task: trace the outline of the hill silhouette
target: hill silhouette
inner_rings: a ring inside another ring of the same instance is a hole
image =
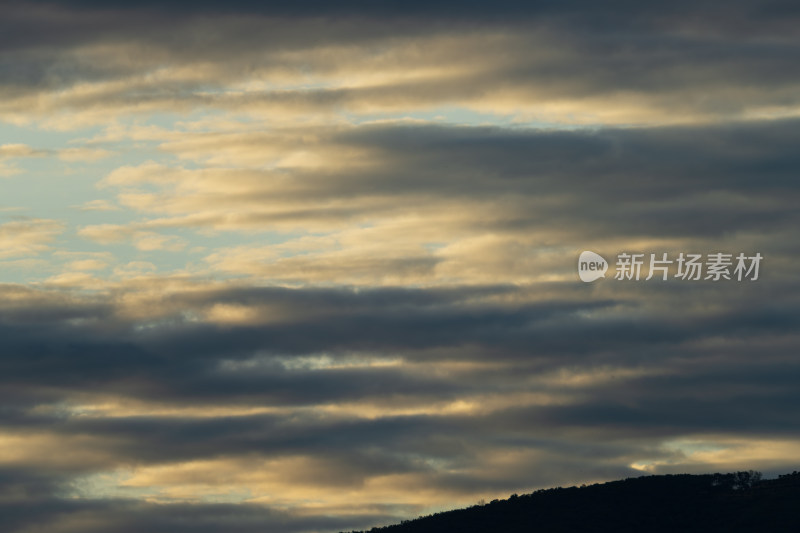
[[[800,531],[800,472],[795,472],[769,480],[761,480],[761,473],[749,471],[725,474],[648,476],[579,487],[546,489],[464,509],[439,513],[380,528],[372,528],[368,533],[510,533],[635,532],[639,533],[660,532],[746,532],[751,533]]]

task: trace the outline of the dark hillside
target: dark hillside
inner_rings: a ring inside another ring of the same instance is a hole
[[[609,532],[743,532],[753,533],[783,531],[800,532],[800,472],[788,474],[773,480],[761,480],[759,473],[750,471],[728,474],[647,476],[582,487],[548,489],[464,509],[440,513],[385,527],[372,529],[370,533],[427,533],[456,532],[460,533]]]

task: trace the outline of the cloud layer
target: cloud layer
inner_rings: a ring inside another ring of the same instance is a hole
[[[737,2],[725,7],[683,2],[656,9],[636,3],[541,4],[314,2],[253,6],[251,2],[128,3],[58,2],[8,3],[0,18],[0,282],[0,512],[9,531],[98,532],[303,532],[359,529],[536,488],[606,480],[646,473],[759,469],[769,474],[797,469],[800,292],[796,275],[800,125],[795,7],[783,3]],[[649,280],[580,282],[575,265],[582,250],[593,250],[613,262],[620,253],[762,254],[758,281],[697,281]]]

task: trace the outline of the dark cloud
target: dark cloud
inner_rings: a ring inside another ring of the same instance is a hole
[[[24,462],[3,473],[8,488],[0,497],[22,503],[7,504],[11,527],[70,522],[88,514],[106,530],[250,530],[303,531],[367,526],[417,511],[407,509],[365,513],[353,509],[336,518],[276,512],[264,507],[202,503],[156,507],[115,497],[70,499],[77,479],[129,467],[162,467],[194,461],[290,461],[300,457],[317,462],[294,473],[294,480],[337,491],[361,487],[370,479],[403,475],[444,493],[467,495],[482,491],[522,491],[542,486],[633,475],[636,461],[685,462],[687,452],[662,444],[683,437],[793,440],[797,438],[796,342],[800,305],[792,263],[797,246],[782,240],[795,224],[796,120],[718,127],[556,132],[487,127],[373,126],[337,132],[329,143],[366,147],[385,160],[387,171],[328,176],[294,193],[309,202],[331,196],[385,195],[399,201],[426,196],[434,203],[453,197],[479,206],[489,198],[514,195],[521,206],[549,196],[563,199],[558,208],[537,213],[521,208],[519,227],[530,230],[558,223],[570,248],[597,236],[690,238],[706,247],[736,232],[751,234],[748,242],[729,237],[728,244],[756,243],[767,258],[759,283],[581,283],[577,280],[547,283],[413,288],[212,286],[190,285],[142,305],[148,313],[125,307],[128,286],[94,296],[6,285],[0,316],[0,382],[3,386],[0,426],[5,434],[29,439],[46,451],[63,446],[86,451],[67,462]],[[257,309],[255,324],[215,323],[198,317],[216,305]],[[79,407],[111,398],[132,410],[112,416],[82,415]],[[274,413],[198,416],[187,411],[269,406]],[[487,408],[466,414],[441,408],[466,397]],[[541,402],[490,405],[493,397],[523,398],[539,394]],[[724,200],[735,196],[754,200],[743,215]],[[498,469],[491,459],[506,452],[516,457],[512,465]],[[478,219],[474,227],[501,228],[503,224]],[[404,362],[397,366],[370,366],[387,358]],[[374,418],[358,416],[359,408],[383,412]],[[565,254],[562,268],[572,270],[576,256]]]
[[[543,102],[596,98],[604,108],[636,103],[639,113],[649,110],[668,120],[671,116],[710,119],[797,105],[798,78],[793,67],[798,45],[792,30],[799,13],[788,3],[737,2],[729,5],[724,16],[710,5],[691,3],[655,7],[631,2],[614,9],[589,2],[566,6],[543,2],[496,4],[477,3],[296,3],[203,2],[187,4],[156,3],[43,2],[8,5],[0,32],[0,70],[9,107],[21,111],[29,90],[55,91],[91,81],[127,80],[119,86],[105,87],[89,96],[67,95],[60,105],[70,109],[120,108],[148,104],[160,109],[253,106],[253,100],[273,108],[298,107],[312,112],[406,105],[417,107],[510,100],[512,109]],[[333,74],[384,65],[386,56],[401,65],[412,57],[415,65],[442,69],[443,76],[411,82],[395,78],[366,88],[336,87],[267,90],[257,97],[202,97],[199,93],[219,92],[259,71],[269,77],[293,73],[298,76]],[[198,76],[151,83],[131,78],[173,67],[194,66]],[[432,44],[420,55],[415,40],[438,37],[463,40],[455,45]],[[104,51],[89,49],[106,45],[113,47]],[[606,110],[583,109],[584,115]],[[458,67],[458,73],[446,74],[449,67]],[[634,115],[626,122],[639,123]]]
[[[442,16],[449,20],[472,16],[506,18],[511,19],[522,16],[567,15],[601,26],[604,20],[617,20],[625,18],[619,11],[624,10],[626,15],[632,19],[631,25],[648,20],[672,20],[684,16],[689,11],[704,14],[715,14],[706,24],[725,23],[740,19],[740,14],[752,16],[751,25],[764,19],[775,20],[797,13],[796,4],[788,1],[758,2],[753,0],[732,2],[729,10],[719,14],[712,3],[682,1],[663,6],[649,6],[636,2],[623,0],[602,6],[590,1],[572,2],[565,4],[554,4],[550,2],[531,2],[501,1],[489,6],[482,2],[474,1],[455,2],[451,0],[439,0],[427,2],[405,2],[393,1],[376,3],[365,0],[326,2],[322,0],[257,2],[249,0],[233,0],[224,4],[207,0],[199,0],[188,5],[175,1],[158,2],[145,0],[134,5],[123,2],[102,2],[98,0],[37,0],[26,4],[79,9],[98,9],[102,11],[121,10],[152,9],[190,14],[209,12],[226,12],[256,14],[289,14],[309,16],[344,15],[363,14],[375,16],[419,15]],[[601,20],[592,20],[599,15]]]
[[[39,526],[58,533],[75,531],[96,532],[107,531],[110,526],[120,533],[136,533],[145,530],[161,533],[178,532],[193,532],[208,533],[220,531],[253,532],[262,532],[266,529],[280,533],[289,533],[305,531],[328,531],[354,527],[368,527],[376,520],[375,516],[349,516],[345,519],[331,516],[294,516],[289,513],[253,505],[231,504],[176,504],[164,505],[127,501],[49,499],[34,503],[12,504],[0,503],[0,512],[4,516],[5,526],[16,532],[20,527]],[[387,514],[376,519],[386,522],[395,519],[397,515]],[[86,516],[92,516],[88,522]]]
[[[623,291],[618,300],[555,301],[534,305],[490,305],[491,297],[520,295],[521,287],[480,287],[456,289],[377,290],[249,288],[205,292],[188,291],[180,308],[217,302],[257,304],[271,302],[282,308],[314,310],[276,326],[224,327],[168,320],[143,332],[136,323],[108,314],[116,340],[99,325],[70,324],[75,316],[42,311],[38,326],[3,328],[3,388],[17,401],[6,403],[0,423],[9,435],[47,435],[48,442],[87,447],[93,452],[62,465],[43,461],[4,472],[8,495],[23,503],[5,504],[12,529],[37,523],[69,524],[87,514],[116,531],[160,530],[297,531],[361,527],[391,520],[394,515],[296,516],[253,506],[206,504],[157,506],[118,500],[61,499],[72,490],[72,479],[135,464],[143,466],[229,458],[251,461],[312,457],[326,460],[306,473],[297,471],[294,482],[311,478],[317,486],[354,487],[375,476],[408,475],[423,478],[427,487],[466,494],[476,491],[514,491],[590,478],[606,479],[635,474],[628,465],[641,458],[680,459],[680,453],[659,448],[660,441],[688,434],[796,438],[797,366],[791,359],[798,316],[796,300],[777,305],[755,299],[752,291],[713,311],[692,309],[688,317],[670,316],[669,301],[663,295],[654,309],[651,294]],[[384,415],[371,420],[332,414],[292,411],[291,407],[359,402],[365,406],[412,407],[477,395],[525,394],[566,395],[564,404],[501,408],[482,414]],[[88,393],[130,402],[149,401],[179,409],[262,405],[290,410],[271,414],[206,417],[130,415],[115,417],[81,416],[68,407]],[[338,362],[400,355],[420,367],[291,368],[280,362],[324,352]],[[608,367],[652,372],[568,386],[555,379],[563,369],[601,377]],[[529,454],[507,472],[485,465],[499,449]],[[492,363],[496,366],[443,374],[424,369],[461,360]],[[727,339],[734,348],[714,347],[714,339]],[[639,316],[618,312],[629,306],[640,309]],[[430,464],[450,464],[446,474]],[[706,302],[716,289],[701,289]]]
[[[274,111],[313,115],[451,106],[512,113],[538,102],[569,102],[582,112],[622,111],[613,124],[651,123],[648,127],[545,128],[549,119],[531,115],[543,127],[435,125],[407,120],[327,125],[284,132],[184,132],[159,148],[189,162],[177,179],[166,164],[130,169],[158,178],[103,183],[126,194],[145,191],[157,196],[127,233],[172,228],[283,230],[296,222],[313,241],[315,229],[347,223],[366,229],[376,219],[413,214],[424,221],[411,229],[435,241],[456,234],[501,241],[508,248],[477,247],[457,267],[479,271],[491,284],[449,278],[447,249],[370,253],[325,264],[312,252],[285,257],[287,275],[270,277],[275,265],[255,257],[257,280],[143,276],[60,291],[51,284],[0,286],[0,511],[8,531],[293,532],[361,528],[423,511],[419,505],[386,504],[385,479],[409,494],[423,491],[461,498],[635,475],[638,467],[705,469],[682,439],[715,442],[797,442],[799,287],[796,279],[800,121],[791,117],[798,102],[796,6],[790,3],[734,2],[725,6],[678,2],[657,9],[645,4],[428,2],[257,3],[94,2],[86,1],[7,3],[0,19],[0,110],[20,119],[92,111],[111,121],[119,109]],[[572,276],[580,249],[612,254],[652,245],[692,252],[761,252],[765,257],[759,282],[601,282],[585,285]],[[297,138],[308,153],[337,154],[332,164],[271,169],[261,160],[247,168],[232,168],[202,159],[242,149],[288,152]],[[242,481],[310,493],[277,505],[249,500],[264,494],[215,493],[212,484]],[[336,276],[383,269],[411,280],[406,286],[345,285]],[[299,501],[315,503],[313,488],[376,498],[333,508],[290,508]],[[286,87],[243,94],[227,89],[251,78],[286,81]],[[505,275],[526,254],[520,270],[537,267],[560,282]],[[768,451],[764,463],[791,470],[792,455]],[[377,72],[374,83],[343,85],[329,81]],[[130,474],[148,481],[128,486],[107,479]],[[164,490],[163,483],[202,488],[189,494]],[[367,234],[352,246],[386,244]],[[688,125],[659,127],[675,116]],[[328,81],[305,86],[306,74]],[[216,260],[230,259],[236,250],[221,250]],[[409,80],[396,73],[429,73]]]
[[[565,238],[642,237],[716,238],[741,232],[777,232],[800,223],[796,207],[798,191],[794,172],[800,162],[794,147],[800,140],[800,121],[786,120],[713,126],[562,131],[502,128],[417,125],[382,125],[357,127],[330,134],[320,146],[369,151],[367,155],[345,163],[343,171],[290,170],[291,179],[275,172],[211,170],[209,175],[250,184],[256,176],[262,179],[244,199],[242,193],[218,193],[211,202],[203,189],[194,192],[190,181],[178,198],[167,180],[164,203],[193,210],[202,204],[209,212],[208,217],[192,218],[194,225],[220,227],[233,221],[244,227],[257,227],[277,223],[338,222],[429,207],[435,211],[444,205],[464,214],[459,223],[474,231],[533,231],[546,229],[561,233]],[[222,138],[215,139],[219,145],[231,150],[257,142],[257,138]],[[210,212],[221,205],[240,206],[242,212],[235,216]],[[154,168],[149,179],[154,182],[166,169]],[[361,168],[364,159],[381,163]]]

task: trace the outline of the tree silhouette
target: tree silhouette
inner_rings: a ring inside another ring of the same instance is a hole
[[[773,480],[763,480],[760,472],[749,470],[724,474],[647,476],[587,486],[539,490],[531,494],[513,495],[507,500],[495,500],[465,509],[439,513],[389,526],[371,529],[369,533],[502,533],[632,532],[640,533],[713,532],[738,533],[800,531],[800,472],[780,476]]]

